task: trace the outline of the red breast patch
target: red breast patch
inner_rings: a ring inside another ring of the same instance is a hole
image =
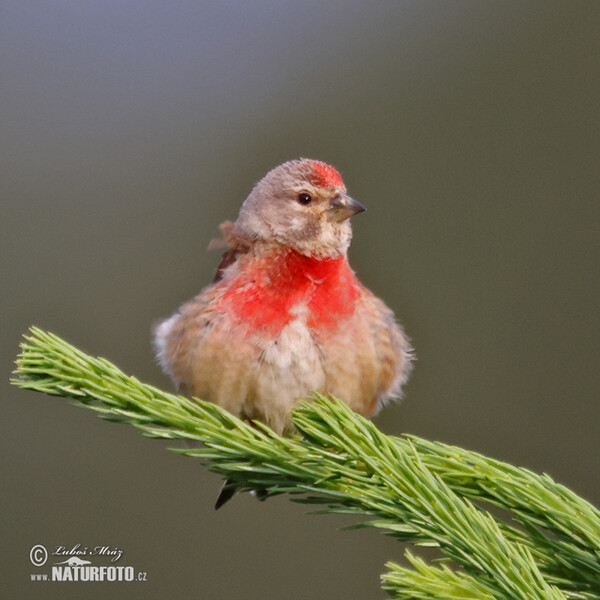
[[[359,283],[345,257],[334,259],[317,259],[300,255],[292,250],[282,255],[258,259],[249,265],[245,271],[233,280],[219,302],[219,308],[232,313],[251,328],[276,335],[292,320],[298,316],[298,311],[305,307],[308,312],[306,319],[307,325],[316,330],[335,327],[353,313],[360,294]]]

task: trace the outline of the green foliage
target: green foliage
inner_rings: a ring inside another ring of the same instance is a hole
[[[32,327],[19,356],[13,384],[23,388],[76,399],[77,403],[98,412],[103,419],[132,424],[152,438],[196,440],[203,446],[173,450],[199,459],[211,470],[229,479],[240,490],[265,490],[267,497],[288,492],[296,501],[319,505],[319,512],[360,514],[368,517],[359,527],[374,527],[408,544],[437,547],[448,561],[441,566],[432,566],[407,551],[406,557],[412,568],[389,563],[381,585],[393,598],[436,599],[600,599],[600,512],[553,479],[458,448],[409,436],[386,436],[371,422],[359,416],[338,400],[316,396],[293,411],[298,434],[288,437],[279,436],[260,423],[248,425],[214,404],[172,395],[127,376],[105,359],[90,357],[54,335]],[[488,503],[506,510],[503,519],[485,509]]]

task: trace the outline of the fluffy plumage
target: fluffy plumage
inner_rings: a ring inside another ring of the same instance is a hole
[[[237,221],[220,226],[227,247],[214,281],[155,329],[155,345],[159,362],[182,394],[215,402],[242,418],[261,420],[280,433],[292,428],[290,413],[294,405],[314,391],[337,396],[357,412],[370,418],[388,398],[398,397],[410,370],[410,344],[389,308],[361,284],[347,262],[347,251],[352,235],[349,217],[365,208],[348,196],[340,174],[328,164],[308,159],[298,159],[279,165],[258,182],[242,206]]]

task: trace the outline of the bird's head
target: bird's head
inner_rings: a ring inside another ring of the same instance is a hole
[[[251,243],[258,242],[271,243],[294,249],[301,254],[314,257],[335,258],[345,255],[352,235],[349,217],[365,210],[364,206],[347,195],[346,188],[338,171],[333,167],[321,161],[301,158],[284,163],[271,170],[255,186],[241,208],[235,227],[235,235]]]

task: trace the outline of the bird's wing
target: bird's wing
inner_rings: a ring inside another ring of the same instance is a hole
[[[235,235],[234,224],[232,221],[225,221],[219,227],[222,237],[220,238],[211,240],[208,249],[227,248],[223,254],[219,266],[218,266],[212,283],[217,283],[223,278],[224,272],[227,268],[237,260],[240,255],[248,252],[249,248],[248,244]]]
[[[218,283],[223,277],[225,269],[236,261],[239,255],[245,252],[235,248],[230,248],[223,253],[223,254],[220,262],[218,266],[214,277],[212,283]]]

